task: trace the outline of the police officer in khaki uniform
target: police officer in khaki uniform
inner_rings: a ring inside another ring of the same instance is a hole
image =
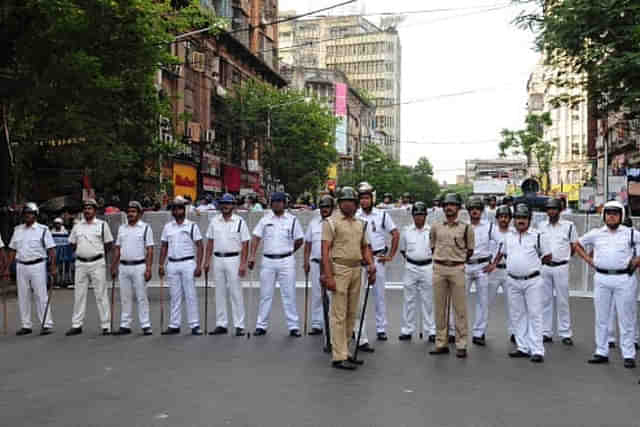
[[[433,275],[434,300],[436,312],[436,347],[429,353],[434,355],[449,353],[447,332],[448,332],[448,312],[451,301],[455,313],[457,357],[464,358],[467,354],[467,331],[468,325],[465,280],[465,262],[471,258],[475,244],[474,232],[468,224],[464,224],[457,220],[461,204],[460,196],[455,193],[450,193],[445,196],[443,202],[446,219],[443,223],[433,224],[430,233],[430,240],[432,247],[434,264]]]
[[[340,210],[323,223],[322,250],[322,257],[324,278],[323,283],[333,293],[331,305],[331,317],[330,321],[332,352],[332,364],[336,369],[353,370],[362,362],[352,358],[348,350],[349,339],[355,323],[359,302],[361,282],[361,262],[366,260],[369,284],[374,284],[376,279],[376,268],[367,236],[365,222],[354,217],[358,200],[358,194],[350,187],[346,187],[341,190],[338,200]]]

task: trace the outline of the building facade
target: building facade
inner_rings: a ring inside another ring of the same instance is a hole
[[[465,160],[465,184],[471,184],[476,180],[499,179],[504,179],[509,181],[518,182],[523,179],[528,175],[526,160],[522,159],[506,159],[500,158],[498,159],[469,159]]]

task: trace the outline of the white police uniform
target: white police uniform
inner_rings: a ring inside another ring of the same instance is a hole
[[[13,235],[9,244],[9,248],[16,251],[16,267],[18,298],[22,327],[28,329],[32,329],[30,288],[33,290],[38,318],[41,323],[43,318],[48,297],[47,290],[47,251],[56,245],[49,230],[46,226],[36,222],[29,226],[22,224],[15,227]],[[50,329],[53,325],[52,309],[50,304],[44,326]]]
[[[69,241],[76,246],[74,305],[72,320],[72,328],[79,328],[83,325],[86,309],[86,303],[89,281],[93,286],[96,303],[102,329],[110,330],[110,305],[106,280],[106,265],[104,249],[104,244],[114,242],[109,226],[104,221],[94,218],[90,224],[84,218],[74,226],[69,237]]]
[[[372,289],[375,302],[376,329],[377,333],[386,332],[387,323],[387,319],[385,299],[385,285],[386,281],[385,264],[379,262],[378,257],[386,255],[389,249],[387,246],[386,235],[397,228],[389,213],[372,207],[371,214],[366,214],[361,208],[357,211],[355,217],[363,221],[367,222],[367,231],[368,239],[371,245],[373,255],[376,261],[376,281]],[[362,345],[368,342],[365,323],[364,321],[360,341],[357,345]],[[359,309],[354,328],[354,332],[357,336],[360,323],[360,315],[361,311]],[[362,280],[363,286],[367,286],[367,276],[366,272],[362,274]],[[361,300],[359,305],[362,306],[365,292],[361,292]],[[406,205],[401,207],[406,210]]]
[[[196,247],[195,243],[203,239],[198,225],[185,218],[181,225],[174,220],[164,226],[161,237],[162,243],[168,243],[168,251],[167,276],[170,289],[170,299],[171,303],[169,328],[179,329],[182,322],[182,303],[183,293],[186,304],[187,321],[190,328],[199,327],[199,311],[194,274],[196,267]]]
[[[636,352],[634,344],[636,313],[637,282],[626,271],[636,246],[640,243],[640,233],[626,226],[620,225],[614,232],[605,226],[590,231],[578,240],[583,247],[588,245],[594,247],[594,263],[596,267],[596,272],[594,276],[594,295],[595,317],[596,355],[608,357],[608,329],[611,305],[615,304],[617,313],[621,339],[621,347],[623,358],[635,358]]]
[[[320,281],[321,262],[322,254],[322,240],[323,218],[319,215],[312,218],[307,228],[305,235],[305,243],[311,243],[310,265],[311,291],[311,327],[321,329],[324,327],[324,321],[322,299],[322,293]]]
[[[413,224],[405,227],[401,236],[400,245],[400,251],[405,254],[406,260],[405,264],[404,283],[403,324],[401,331],[402,335],[412,335],[416,330],[416,299],[419,303],[419,308],[422,312],[423,331],[427,335],[436,335],[433,311],[433,290],[432,279],[433,271],[431,247],[429,238],[430,228],[426,223],[423,228],[419,229]]]
[[[253,235],[263,240],[263,257],[261,265],[260,278],[261,285],[259,310],[257,319],[256,328],[267,329],[269,325],[269,320],[276,280],[280,285],[283,306],[289,330],[299,329],[299,317],[297,312],[295,288],[296,282],[294,248],[295,241],[303,239],[304,235],[300,224],[296,217],[285,211],[279,217],[269,210],[258,223],[253,231]]]
[[[213,270],[216,293],[216,326],[227,328],[228,324],[227,303],[227,290],[230,295],[234,327],[245,329],[245,313],[242,287],[239,277],[239,271],[241,260],[241,254],[243,243],[250,241],[250,234],[246,222],[239,216],[234,214],[226,221],[221,213],[212,219],[207,229],[206,238],[213,241],[214,246],[213,261]]]
[[[494,271],[489,274],[489,284],[488,301],[489,313],[494,304],[500,286],[504,295],[505,305],[505,316],[507,323],[508,335],[514,335],[515,331],[511,319],[509,307],[508,277],[506,270],[506,257],[504,254],[502,259]],[[496,223],[493,234],[494,236],[492,252],[492,259],[495,259],[499,252],[503,252],[504,240],[508,233],[515,231],[514,227],[508,227],[508,231],[502,232]]]
[[[119,278],[121,306],[122,304],[120,327],[130,329],[132,321],[132,297],[134,291],[136,297],[140,327],[145,328],[151,327],[149,312],[149,304],[146,287],[146,281],[144,276],[146,269],[146,249],[154,246],[153,231],[149,225],[139,219],[133,227],[127,223],[120,226],[118,232],[115,245],[120,248],[120,255]]]
[[[529,229],[523,233],[515,230],[508,233],[504,240],[504,252],[507,256],[506,265],[508,279],[510,314],[514,329],[517,348],[522,352],[537,355],[544,356],[544,350],[542,333],[543,321],[542,317],[544,297],[541,273],[542,268],[541,257],[550,253],[548,246],[543,235],[536,230]]]
[[[569,297],[569,263],[571,256],[571,245],[577,241],[577,234],[575,225],[571,222],[561,219],[553,226],[548,219],[538,226],[538,230],[544,235],[550,246],[552,257],[551,264],[543,266],[542,272],[544,296],[545,300],[543,314],[543,335],[553,337],[553,326],[554,290],[555,292],[555,305],[557,313],[557,327],[558,335],[562,338],[568,338],[572,337]]]

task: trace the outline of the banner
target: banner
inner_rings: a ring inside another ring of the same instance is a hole
[[[335,115],[340,119],[336,127],[336,149],[339,154],[347,154],[347,85],[343,83],[335,83]]]
[[[197,194],[197,171],[195,167],[188,165],[178,163],[174,163],[173,169],[174,195],[189,196],[194,200],[196,200]]]

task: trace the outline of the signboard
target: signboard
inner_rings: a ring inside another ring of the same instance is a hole
[[[336,129],[336,149],[339,154],[347,154],[347,85],[343,83],[335,83],[335,114],[339,119]]]
[[[580,188],[581,188],[580,184],[565,184],[561,185],[557,184],[551,187],[550,195],[554,197],[558,197],[560,193],[566,194],[568,201],[578,201],[580,196]]]
[[[213,192],[217,192],[222,190],[222,184],[221,180],[208,176],[204,176],[202,177],[203,181],[203,190],[206,191]]]
[[[595,188],[585,186],[580,189],[579,194],[579,210],[586,211],[593,211],[596,206],[596,193]]]
[[[195,167],[188,165],[178,163],[174,163],[173,168],[174,195],[190,196],[194,201],[197,196],[197,171]]]
[[[507,182],[503,180],[478,180],[473,182],[473,194],[505,194],[507,190]]]

